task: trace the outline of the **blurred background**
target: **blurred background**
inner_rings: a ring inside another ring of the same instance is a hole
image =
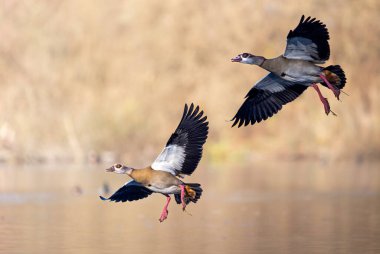
[[[220,161],[267,155],[318,157],[354,159],[365,156],[373,158],[379,156],[380,138],[379,57],[380,51],[379,2],[374,0],[355,1],[309,1],[299,6],[295,0],[285,4],[280,1],[176,1],[113,1],[76,1],[1,1],[0,32],[2,39],[0,43],[0,115],[1,161],[47,162],[61,159],[82,161],[91,156],[102,156],[110,152],[126,162],[154,158],[178,123],[184,104],[192,102],[201,105],[209,117],[211,129],[205,159]],[[326,64],[340,64],[345,70],[348,82],[341,102],[335,100],[330,91],[323,89],[338,117],[326,116],[315,91],[309,90],[293,103],[288,105],[272,119],[252,127],[231,130],[228,120],[233,117],[251,86],[267,72],[256,67],[230,63],[230,58],[241,52],[250,52],[270,58],[283,54],[287,33],[297,25],[302,14],[314,16],[326,23],[331,36],[331,60]]]
[[[380,74],[379,70],[380,42],[380,2],[376,0],[297,1],[229,0],[211,1],[194,0],[64,1],[24,1],[2,0],[0,7],[0,233],[7,236],[0,240],[0,253],[19,252],[40,253],[53,248],[56,253],[113,252],[127,250],[187,253],[201,248],[205,253],[236,251],[249,254],[252,250],[271,253],[354,253],[365,248],[363,253],[375,253],[379,248],[379,220],[380,173],[378,161],[380,153]],[[327,25],[330,33],[331,58],[325,65],[338,64],[345,70],[348,82],[339,102],[328,89],[321,88],[337,117],[326,115],[315,91],[309,89],[299,98],[286,106],[270,120],[244,128],[230,128],[232,119],[249,89],[267,72],[257,67],[231,63],[230,58],[242,52],[249,52],[269,58],[283,54],[287,33],[297,25],[302,14],[318,18]],[[96,194],[115,190],[126,181],[125,177],[104,173],[104,168],[118,161],[137,168],[149,165],[159,153],[181,118],[184,103],[198,103],[206,113],[210,122],[210,133],[199,169],[189,181],[200,181],[205,189],[202,202],[189,208],[194,216],[189,217],[172,204],[168,221],[162,224],[156,222],[165,200],[159,196],[128,205],[99,203]],[[153,244],[144,244],[146,232]],[[169,241],[164,238],[160,233],[169,236]]]

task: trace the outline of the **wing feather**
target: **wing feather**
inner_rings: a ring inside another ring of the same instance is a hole
[[[101,196],[99,197],[103,200],[107,200],[116,202],[120,202],[133,201],[145,198],[152,194],[153,192],[134,180],[128,182],[108,198],[105,198]]]
[[[232,120],[234,121],[232,127],[236,125],[240,128],[244,123],[244,127],[250,124],[252,125],[268,119],[278,112],[282,107],[284,105],[292,101],[302,94],[307,87],[307,86],[292,83],[283,79],[272,73],[270,73],[256,84],[248,93],[244,102]]]
[[[206,141],[208,133],[208,126],[207,117],[203,116],[204,112],[200,110],[199,106],[195,107],[192,103],[189,108],[186,103],[181,120],[176,130],[169,139],[164,149],[151,166],[155,170],[159,170],[166,171],[174,175],[178,175],[182,174],[189,175],[195,170],[202,156],[203,146]]]
[[[330,49],[328,41],[330,37],[327,29],[325,24],[320,21],[310,17],[306,18],[303,15],[298,25],[294,30],[290,30],[287,37],[287,44],[284,56],[289,59],[300,59],[310,61],[317,63],[323,63],[329,59],[330,53]]]

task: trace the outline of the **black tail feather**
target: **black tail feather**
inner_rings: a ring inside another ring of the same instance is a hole
[[[323,72],[330,83],[334,86],[339,89],[343,89],[346,83],[346,79],[345,74],[342,68],[338,65],[331,65],[323,69]],[[323,82],[321,82],[322,85],[326,87],[328,86]]]
[[[200,198],[202,194],[203,190],[201,187],[201,185],[197,183],[186,183],[185,185],[189,186],[196,194],[194,198],[192,198],[188,196],[185,195],[184,202],[185,200],[186,205],[190,203],[191,202],[196,203]],[[181,204],[181,199],[180,194],[174,194],[175,200],[177,204]]]

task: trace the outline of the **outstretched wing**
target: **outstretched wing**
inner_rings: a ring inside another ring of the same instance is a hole
[[[105,198],[101,196],[98,196],[103,200],[108,200],[116,202],[120,202],[133,201],[145,198],[152,194],[153,192],[134,180],[132,180],[127,183],[118,190],[112,195],[108,198]]]
[[[244,102],[234,117],[231,121],[234,121],[232,127],[238,124],[240,128],[244,123],[245,127],[249,124],[253,124],[267,119],[277,113],[282,107],[284,105],[293,100],[303,93],[307,86],[292,83],[292,82],[285,80],[272,73],[270,73],[256,84],[252,88],[248,93]]]
[[[330,49],[328,41],[329,39],[329,33],[327,29],[325,24],[320,21],[313,18],[309,17],[305,19],[304,15],[303,15],[298,25],[294,30],[290,30],[287,37],[287,44],[284,56],[289,59],[299,59],[311,61],[317,63],[323,63],[329,59],[330,53]]]
[[[203,118],[203,111],[199,111],[199,106],[195,107],[192,103],[189,109],[186,103],[182,118],[175,132],[171,136],[162,152],[156,159],[151,166],[155,170],[166,171],[174,175],[184,174],[189,175],[195,170],[202,156],[203,145],[206,141],[208,133],[208,124],[206,115]]]

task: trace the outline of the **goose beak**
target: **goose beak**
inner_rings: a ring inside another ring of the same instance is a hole
[[[115,171],[113,166],[111,167],[106,169],[107,172],[114,172]]]
[[[242,60],[241,56],[239,55],[231,59],[232,62],[241,62]]]

